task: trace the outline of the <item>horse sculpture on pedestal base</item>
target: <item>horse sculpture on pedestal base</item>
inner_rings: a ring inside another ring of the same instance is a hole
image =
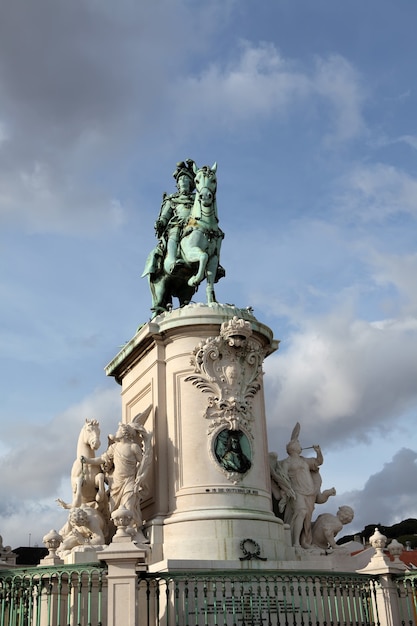
[[[64,509],[71,509],[80,507],[86,505],[95,508],[102,515],[105,520],[108,516],[108,500],[105,491],[105,484],[103,471],[100,466],[88,465],[81,461],[81,457],[90,458],[95,458],[95,452],[100,446],[100,433],[99,422],[94,419],[90,420],[86,419],[78,437],[76,458],[73,464],[71,472],[71,482],[73,498],[72,503],[67,503],[60,499],[56,500]]]
[[[185,220],[178,247],[177,259],[170,273],[164,269],[164,247],[161,241],[151,253],[148,258],[143,275],[148,275],[152,297],[152,305],[153,317],[164,311],[171,310],[173,297],[178,298],[180,306],[188,305],[201,282],[206,278],[207,282],[206,294],[208,303],[216,302],[214,287],[214,283],[225,275],[225,271],[219,263],[221,243],[224,235],[218,224],[216,193],[217,187],[217,180],[216,176],[217,164],[215,163],[212,167],[206,166],[199,168],[193,163],[194,181],[196,191],[193,204],[188,216]]]

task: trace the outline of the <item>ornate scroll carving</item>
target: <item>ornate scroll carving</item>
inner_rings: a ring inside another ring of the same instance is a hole
[[[243,427],[251,434],[251,423],[253,419],[252,400],[260,388],[260,380],[262,372],[262,364],[266,353],[252,337],[251,323],[235,316],[228,322],[222,323],[219,336],[209,338],[202,342],[195,348],[191,361],[195,368],[195,374],[185,378],[204,393],[210,393],[207,407],[204,413],[204,417],[210,420],[209,433],[219,426],[223,426],[231,430],[238,430]]]

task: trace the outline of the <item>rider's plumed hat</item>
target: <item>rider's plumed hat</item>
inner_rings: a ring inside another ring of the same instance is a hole
[[[191,181],[194,187],[194,172],[193,168],[194,162],[192,159],[187,159],[186,161],[182,161],[177,163],[176,169],[173,175],[174,179],[178,182],[179,177],[184,175],[188,176]]]

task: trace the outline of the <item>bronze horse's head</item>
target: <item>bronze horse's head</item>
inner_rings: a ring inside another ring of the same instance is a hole
[[[196,189],[196,194],[200,202],[205,206],[210,206],[213,204],[216,192],[217,186],[216,169],[217,171],[217,163],[214,163],[211,168],[206,165],[200,168],[195,165],[193,167],[195,175],[195,179],[194,181]]]

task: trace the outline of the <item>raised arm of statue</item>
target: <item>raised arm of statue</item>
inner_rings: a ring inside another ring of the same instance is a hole
[[[316,460],[318,465],[322,465],[324,460],[320,446],[321,445],[316,444],[312,446],[312,447],[316,453]]]
[[[104,459],[102,456],[93,458],[83,457],[85,456],[80,456],[80,460],[82,464],[97,465],[101,465],[104,463]]]

